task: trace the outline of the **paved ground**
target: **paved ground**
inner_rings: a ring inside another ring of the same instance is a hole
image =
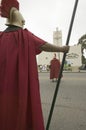
[[[53,113],[52,120],[51,118],[51,123],[49,129],[50,130],[86,130],[86,73],[63,73],[63,77],[61,81],[59,90],[56,101],[55,106]],[[39,73],[40,87],[41,96],[42,104],[44,119],[45,126],[46,126],[48,117],[50,110],[51,105],[54,93],[55,92],[56,82],[54,82],[54,83],[49,80],[49,73]]]

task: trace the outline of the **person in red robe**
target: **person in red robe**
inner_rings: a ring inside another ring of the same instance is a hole
[[[25,23],[25,21],[23,17],[19,11],[19,5],[18,1],[14,0],[2,0],[1,5],[1,16],[7,18],[7,22],[6,25],[8,26],[5,30],[0,32],[0,130],[45,130],[44,125],[42,110],[41,103],[40,94],[39,83],[37,67],[36,56],[38,54],[42,52],[40,51],[59,52],[68,52],[70,47],[66,46],[60,47],[52,45],[44,40],[43,40],[35,35],[27,29],[23,29],[23,27]]]
[[[51,60],[50,65],[50,79],[53,81],[51,82],[57,81],[59,75],[60,69],[60,61],[56,58],[56,54],[54,54],[54,58]]]

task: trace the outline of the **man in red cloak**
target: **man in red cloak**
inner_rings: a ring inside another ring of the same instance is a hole
[[[38,77],[37,66],[36,59],[36,55],[40,53],[42,50],[52,52],[68,52],[69,48],[68,46],[58,47],[50,44],[36,36],[32,33],[26,29],[23,29],[23,24],[24,26],[25,21],[22,15],[20,14],[19,9],[19,4],[17,0],[2,0],[1,5],[1,16],[7,18],[7,22],[6,25],[8,26],[5,31],[1,32],[0,33],[0,130],[45,130],[44,125],[42,112],[40,96],[39,82]]]
[[[54,78],[56,82],[57,80],[59,75],[60,67],[60,61],[56,58],[56,54],[54,54],[54,58],[51,60],[50,65],[50,80],[51,78],[53,83],[54,82]]]

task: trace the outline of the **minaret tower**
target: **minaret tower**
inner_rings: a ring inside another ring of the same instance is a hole
[[[56,31],[53,32],[53,41],[54,45],[58,46],[62,46],[62,31],[57,28],[56,27]],[[58,55],[58,59],[61,60],[60,53],[56,54]]]

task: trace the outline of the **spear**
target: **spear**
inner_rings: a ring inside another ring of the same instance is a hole
[[[50,111],[47,123],[46,128],[46,130],[49,130],[49,128],[52,116],[55,104],[56,99],[58,92],[59,88],[62,75],[64,65],[66,56],[66,53],[64,53],[62,61],[62,63],[59,75],[58,80],[56,86],[55,92],[53,97],[53,101],[52,102]],[[73,11],[70,23],[68,34],[66,42],[66,45],[70,44],[69,43],[70,38],[72,30],[73,25],[76,12],[78,3],[78,0],[75,0],[74,8]]]

